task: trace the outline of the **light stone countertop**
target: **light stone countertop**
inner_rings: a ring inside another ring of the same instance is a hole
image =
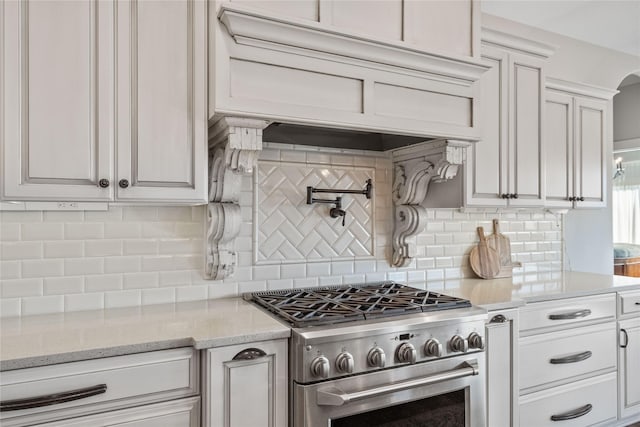
[[[0,370],[8,370],[126,354],[187,346],[200,349],[290,337],[290,328],[251,304],[239,298],[231,298],[181,303],[125,308],[5,318],[0,320]]]
[[[430,290],[468,299],[475,305],[491,310],[514,308],[530,303],[573,297],[594,295],[629,290],[640,290],[640,278],[577,272],[561,271],[516,274],[511,278],[507,278],[486,280],[477,278],[469,278],[426,283],[424,288]]]

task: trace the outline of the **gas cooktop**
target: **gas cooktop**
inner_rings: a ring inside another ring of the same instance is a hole
[[[391,282],[381,282],[361,285],[343,285],[327,287],[277,291],[258,292],[243,295],[245,299],[263,307],[296,328],[331,324],[424,312],[471,307],[471,303],[466,300]]]

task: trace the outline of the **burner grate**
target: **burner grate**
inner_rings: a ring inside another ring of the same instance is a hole
[[[465,307],[471,307],[470,301],[433,292],[418,289],[392,282],[383,282],[371,284],[300,289],[294,290],[272,291],[245,294],[244,298],[263,307],[296,327],[323,325],[407,314]]]

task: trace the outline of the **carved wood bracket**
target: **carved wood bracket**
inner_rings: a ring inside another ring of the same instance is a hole
[[[392,238],[393,248],[392,266],[403,267],[408,265],[416,253],[416,245],[412,238],[424,230],[426,226],[426,209],[420,205],[425,199],[431,182],[437,183],[449,180],[456,176],[460,167],[466,159],[466,148],[471,144],[465,141],[445,140],[427,142],[392,151],[392,158],[394,170],[394,180],[392,193],[394,204],[394,230]]]
[[[242,176],[252,174],[262,147],[262,131],[269,123],[268,121],[233,117],[222,117],[209,128],[209,201],[206,222],[207,230],[205,258],[205,273],[207,278],[219,280],[233,275],[237,262],[237,254],[235,250],[235,240],[239,233],[242,221],[240,208],[238,201],[241,188]]]

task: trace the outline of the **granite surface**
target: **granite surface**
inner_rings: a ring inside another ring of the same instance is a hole
[[[290,337],[290,328],[241,298],[231,298],[184,303],[9,318],[2,319],[0,326],[0,370],[8,370],[185,346],[192,346],[199,349]],[[516,275],[512,278],[487,280],[471,278],[424,283],[410,283],[411,286],[469,299],[473,304],[491,311],[519,307],[527,303],[629,290],[640,290],[640,278],[573,272],[539,272]]]
[[[167,304],[138,307],[7,318],[2,319],[0,325],[0,370],[8,370],[163,349],[190,346],[200,349],[289,337],[290,329],[261,310],[239,298],[232,298],[173,304]]]

